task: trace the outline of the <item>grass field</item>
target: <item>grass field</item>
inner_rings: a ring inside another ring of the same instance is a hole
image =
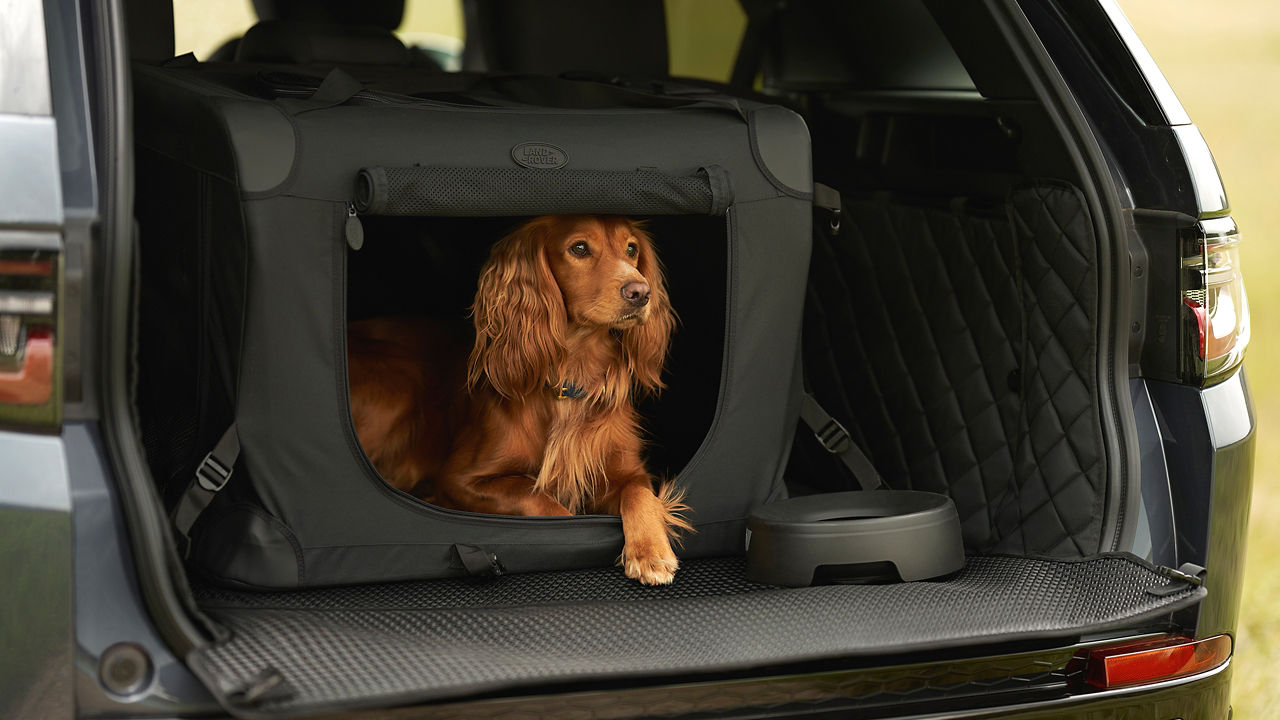
[[[1210,146],[1225,181],[1230,202],[1244,238],[1242,260],[1252,311],[1252,339],[1246,363],[1260,427],[1245,584],[1234,671],[1233,700],[1236,719],[1263,720],[1280,716],[1280,685],[1269,680],[1269,670],[1280,664],[1280,571],[1271,554],[1280,544],[1280,450],[1269,442],[1270,432],[1280,414],[1280,373],[1275,366],[1280,335],[1280,247],[1273,238],[1280,234],[1280,204],[1273,194],[1280,176],[1280,28],[1280,3],[1268,0],[1118,0]]]

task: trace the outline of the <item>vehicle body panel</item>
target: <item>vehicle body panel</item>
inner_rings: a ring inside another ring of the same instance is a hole
[[[0,700],[0,717],[55,717],[71,714],[71,640],[72,634],[71,501],[68,489],[69,475],[61,438],[0,431],[0,530],[0,609]]]
[[[75,687],[78,710],[81,716],[132,714],[136,716],[175,716],[184,714],[217,712],[218,705],[157,633],[147,614],[136,580],[136,573],[115,487],[95,423],[68,423],[64,430],[68,468],[71,474],[71,498],[74,511],[75,622],[76,636]],[[98,679],[103,654],[117,643],[131,643],[144,649],[152,665],[141,688],[125,696],[108,691]]]
[[[43,405],[10,407],[0,418],[0,489],[0,646],[0,715],[7,717],[48,717],[71,715],[71,645],[72,631],[71,504],[68,469],[61,439],[48,434],[60,411],[56,380],[51,400]],[[0,251],[19,253],[58,251],[63,220],[56,127],[52,112],[42,3],[37,0],[7,0],[0,8],[5,25],[0,52],[0,191]],[[17,423],[37,422],[37,433],[14,432]]]

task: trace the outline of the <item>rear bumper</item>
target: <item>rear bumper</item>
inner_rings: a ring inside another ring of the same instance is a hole
[[[1094,720],[1100,718],[1122,717],[1131,720],[1223,720],[1230,717],[1229,691],[1232,668],[1229,663],[1196,677],[1173,681],[1150,687],[1102,692],[996,710],[947,715],[927,715],[921,717],[998,718],[1005,720]]]
[[[405,708],[386,712],[385,717],[401,720],[466,720],[553,717],[599,718],[704,717],[731,718],[827,718],[846,717],[936,719],[1000,718],[1010,720],[1078,720],[1122,717],[1137,720],[1220,720],[1229,716],[1230,663],[1200,675],[1142,688],[1028,699],[1025,687],[1018,694],[1022,698],[1003,697],[1008,691],[995,688],[969,696],[967,702],[958,700],[926,701],[904,697],[890,699],[913,680],[903,673],[899,681],[885,680],[874,693],[884,701],[869,703],[866,696],[854,697],[852,691],[869,689],[854,678],[868,679],[872,670],[662,686],[650,688],[568,693],[544,696],[521,696]],[[332,720],[358,720],[368,716],[356,713],[334,716]],[[982,667],[987,661],[975,660],[970,663]]]
[[[1187,627],[1194,627],[1198,636],[1235,632],[1243,581],[1245,546],[1251,500],[1256,432],[1256,418],[1245,372],[1241,370],[1224,382],[1203,390],[1160,382],[1148,382],[1168,470],[1168,496],[1176,533],[1176,562],[1190,562],[1207,568],[1206,586],[1209,591],[1195,618],[1180,618]]]

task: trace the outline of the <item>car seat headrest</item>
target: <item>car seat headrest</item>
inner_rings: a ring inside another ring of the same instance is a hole
[[[388,30],[395,30],[401,24],[404,8],[404,0],[361,0],[357,2],[350,0],[252,0],[259,21],[286,20],[310,22],[364,25],[376,26]]]
[[[290,20],[269,20],[258,23],[247,31],[236,49],[235,58],[236,62],[273,62],[295,64],[320,63],[350,63],[392,65],[410,65],[412,55],[390,30],[374,25],[345,25],[327,22],[313,22]]]
[[[161,62],[172,58],[174,54],[174,14],[171,0],[127,0],[124,4],[126,30],[129,43],[129,51],[131,59],[147,62]]]
[[[660,0],[629,0],[625,2],[601,2],[597,0],[506,0],[502,3],[477,1],[468,7],[468,38],[479,32],[484,67],[480,69],[496,72],[531,73],[553,75],[570,72],[642,78],[660,78],[668,75],[668,49],[664,3]]]

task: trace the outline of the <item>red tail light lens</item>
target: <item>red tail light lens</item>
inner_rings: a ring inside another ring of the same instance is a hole
[[[1233,647],[1232,638],[1226,634],[1202,639],[1193,639],[1182,637],[1166,637],[1134,644],[1095,648],[1088,652],[1085,669],[1085,683],[1093,689],[1111,689],[1132,687],[1188,677],[1218,668],[1230,659]]]
[[[23,276],[52,276],[53,266],[52,261],[44,260],[17,260],[0,258],[0,275]]]
[[[60,418],[59,378],[56,339],[58,320],[57,294],[59,285],[58,254],[45,251],[9,251],[0,254],[0,425],[56,426]]]
[[[1182,291],[1184,311],[1184,336],[1183,360],[1184,374],[1194,383],[1206,385],[1225,379],[1241,364],[1250,338],[1249,305],[1240,268],[1239,244],[1240,238],[1233,220],[1229,217],[1200,221],[1196,232],[1184,246]]]
[[[25,332],[18,331],[26,337],[15,337],[16,333],[6,333],[4,327],[13,316],[0,316],[0,354],[6,349],[6,345],[16,349],[10,356],[17,362],[10,361],[16,368],[10,371],[0,370],[0,403],[16,405],[42,405],[50,401],[53,388],[53,341],[51,329],[45,327],[35,328]]]

